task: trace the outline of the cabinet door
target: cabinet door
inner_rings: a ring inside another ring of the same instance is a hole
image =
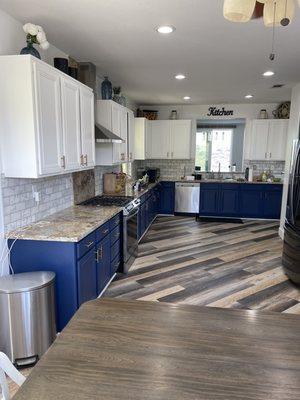
[[[132,162],[135,160],[135,125],[134,114],[132,111],[128,111],[127,114],[128,134],[128,159],[131,163]]]
[[[81,140],[80,117],[80,93],[79,86],[71,80],[62,77],[61,82],[62,108],[63,145],[63,165],[66,171],[80,169],[81,165],[80,154],[81,156]]]
[[[174,214],[175,202],[175,184],[170,182],[171,183],[163,183],[162,186],[161,196],[160,201],[161,199],[160,206],[160,212],[163,214]]]
[[[128,147],[127,149],[128,143],[128,128],[127,115],[127,111],[126,109],[122,107],[120,114],[120,134],[121,138],[125,141],[120,145],[121,149],[121,161],[124,162],[128,161]]]
[[[34,63],[35,94],[36,98],[37,118],[38,142],[39,173],[42,175],[57,173],[62,171],[61,165],[62,145],[61,106],[60,76],[45,65]]]
[[[111,277],[110,254],[110,237],[108,236],[100,242],[97,246],[96,253],[97,251],[97,262],[96,266],[97,270],[97,295],[99,295],[109,281]]]
[[[171,151],[171,159],[190,159],[191,132],[191,120],[178,120],[176,121],[170,121],[171,127],[170,135]]]
[[[242,217],[249,218],[263,218],[263,189],[261,185],[254,185],[256,184],[250,185],[245,184],[241,186],[240,199],[240,212]]]
[[[83,165],[86,167],[91,167],[95,165],[95,136],[94,113],[94,95],[92,91],[81,86],[80,91],[80,100],[81,122],[81,147],[83,159]]]
[[[150,147],[149,154],[147,158],[156,159],[165,159],[171,157],[170,142],[170,121],[149,121],[149,143]]]
[[[251,148],[251,156],[252,160],[265,160],[267,157],[268,150],[267,150],[269,130],[269,120],[254,120],[252,123],[252,127]]]
[[[77,265],[78,291],[78,300],[79,306],[85,302],[97,298],[96,281],[96,265],[95,252],[95,248],[93,248],[80,260],[79,260]]]
[[[224,216],[233,217],[238,215],[239,213],[239,185],[231,184],[227,183],[229,184],[220,185],[220,200],[219,209],[220,215]]]
[[[282,196],[282,185],[278,186],[277,185],[273,185],[269,188],[266,184],[266,187],[264,195],[264,199],[263,214],[264,218],[276,219],[280,219],[281,208]]]
[[[205,216],[213,216],[218,215],[219,211],[218,203],[219,195],[219,189],[217,185],[213,185],[207,186],[210,184],[203,184],[200,189],[200,201],[199,214]]]
[[[268,158],[272,160],[285,160],[285,157],[287,140],[288,120],[279,120],[273,119],[275,120],[270,120],[269,125],[268,150]]]
[[[120,137],[121,137],[121,106],[114,102],[111,102],[111,116],[112,120],[111,127],[113,133]]]

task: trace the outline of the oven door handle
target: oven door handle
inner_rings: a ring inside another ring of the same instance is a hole
[[[139,211],[139,208],[136,212],[126,215],[124,215],[124,217],[127,221],[128,220],[137,215]]]

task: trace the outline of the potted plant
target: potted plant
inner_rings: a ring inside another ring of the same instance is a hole
[[[49,43],[47,40],[46,35],[42,27],[41,26],[30,23],[26,23],[23,27],[23,29],[26,34],[26,38],[27,46],[22,49],[20,53],[21,54],[30,54],[40,59],[41,58],[39,53],[37,49],[34,48],[33,44],[38,44],[43,50],[47,50],[49,47]]]

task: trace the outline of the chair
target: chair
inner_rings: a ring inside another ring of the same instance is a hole
[[[5,400],[9,400],[10,398],[9,390],[6,375],[7,375],[19,386],[21,386],[25,380],[25,378],[14,366],[6,355],[2,352],[0,352],[0,384],[2,391],[2,399]],[[1,392],[0,394],[0,400],[1,398]]]

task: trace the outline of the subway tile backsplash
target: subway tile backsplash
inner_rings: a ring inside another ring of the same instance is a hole
[[[36,179],[22,179],[1,177],[4,213],[4,223],[6,232],[22,227],[37,221],[74,204],[73,181],[72,174],[64,174],[66,175]],[[136,161],[131,165],[132,176],[135,181],[138,168],[153,167],[158,167],[161,171],[161,179],[178,179],[184,175],[189,175],[193,173],[195,164],[194,159],[188,160],[154,160]],[[271,170],[275,176],[281,176],[284,170],[284,162],[245,160],[244,167],[251,166],[254,170],[254,175],[258,175],[265,170]],[[119,172],[121,166],[105,167],[96,166],[94,170],[95,178],[95,195],[103,194],[103,174],[107,172]],[[40,196],[40,201],[36,202],[33,197],[33,192],[39,192]]]
[[[3,198],[4,219],[5,231],[10,231],[17,228],[25,226],[54,213],[70,206],[73,204],[73,190],[71,173],[65,175],[36,179],[27,179],[9,178],[1,177],[2,192]],[[38,192],[40,197],[40,201],[36,202],[33,197],[33,192]]]
[[[8,178],[1,176],[2,193],[3,199],[4,223],[6,232],[28,225],[44,218],[54,213],[74,205],[73,179],[72,174],[66,174],[58,176],[36,179],[30,179]],[[102,194],[103,190],[103,173],[108,172],[119,172],[120,166],[108,167],[103,167],[97,166],[95,169],[95,195]],[[39,192],[40,197],[40,201],[36,202],[33,197],[33,192]]]

